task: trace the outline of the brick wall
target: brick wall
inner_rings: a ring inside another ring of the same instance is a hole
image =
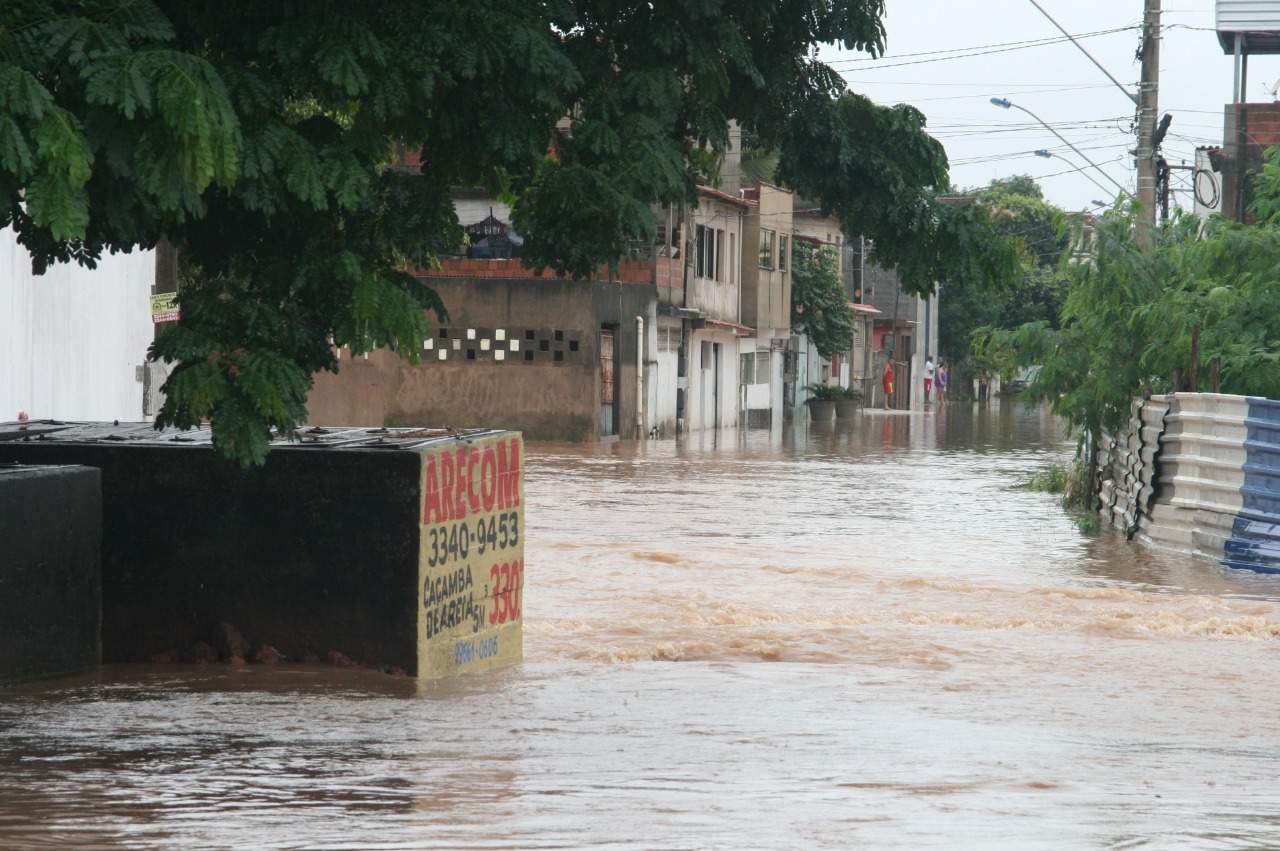
[[[1261,166],[1265,149],[1280,143],[1280,103],[1228,104],[1225,108],[1223,147],[1227,161],[1224,167],[1222,213],[1229,218],[1239,218],[1250,202],[1249,185]],[[1241,199],[1241,186],[1245,195]],[[1239,144],[1243,136],[1244,145]],[[1248,220],[1247,212],[1243,217]]]
[[[554,272],[546,271],[540,274],[534,270],[523,265],[520,260],[456,258],[440,258],[440,269],[422,269],[416,273],[418,277],[516,279],[557,278]],[[613,281],[621,283],[650,284],[653,279],[653,267],[648,259],[620,261]],[[608,268],[601,268],[595,276],[596,280],[609,281],[610,277]]]

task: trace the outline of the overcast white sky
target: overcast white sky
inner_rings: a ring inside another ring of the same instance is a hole
[[[956,186],[984,185],[993,178],[1025,173],[1038,177],[1048,199],[1068,209],[1081,209],[1111,198],[1081,173],[1057,174],[1085,164],[1053,136],[1022,113],[991,106],[990,97],[1005,97],[1037,113],[1121,183],[1133,189],[1133,104],[1069,41],[1017,50],[994,46],[984,55],[950,59],[918,54],[1062,36],[1028,0],[888,0],[886,58],[868,61],[865,55],[825,50],[822,57],[843,73],[852,89],[882,103],[912,103],[928,116],[930,132],[946,145]],[[1172,112],[1173,123],[1163,149],[1170,163],[1193,162],[1195,146],[1222,143],[1222,111],[1231,98],[1232,58],[1223,54],[1214,32],[1213,0],[1165,0],[1159,100],[1161,113]],[[1073,35],[1136,26],[1141,22],[1143,0],[1038,0]],[[1139,43],[1138,29],[1085,38],[1081,42],[1120,81],[1134,88],[1141,72],[1134,55]],[[1250,102],[1271,102],[1269,90],[1280,78],[1280,57],[1252,57],[1247,94]],[[1028,152],[1047,147],[1056,157],[1046,160]],[[1182,192],[1173,197],[1190,208],[1190,196]],[[1175,179],[1175,188],[1190,186],[1186,175]]]

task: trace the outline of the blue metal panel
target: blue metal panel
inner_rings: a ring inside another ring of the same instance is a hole
[[[1280,573],[1280,401],[1250,397],[1245,446],[1247,457],[1244,467],[1244,484],[1241,489],[1243,504],[1234,522],[1231,538],[1225,544],[1224,566],[1269,573]]]

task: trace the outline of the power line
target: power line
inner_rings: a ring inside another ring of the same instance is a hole
[[[857,57],[834,60],[826,64],[845,63],[875,63],[887,60],[894,61],[902,59],[912,59],[922,57],[940,57],[944,59],[953,58],[942,54],[964,54],[982,52],[1002,52],[1008,50],[1018,50],[1054,44],[1064,43],[1070,40],[1070,36],[1065,37],[1046,37],[938,50],[888,55],[877,57]],[[1085,33],[1076,37],[1085,38],[1101,36],[1139,28],[1136,26],[1127,26]]]
[[[980,157],[962,158],[950,160],[949,164],[953,166],[980,165],[1041,156],[1040,151],[1055,154],[1068,149],[1060,145],[1053,148],[1043,148],[1029,151],[1013,152],[1006,154],[994,154]],[[1085,151],[1099,151],[1112,150],[1119,147],[1127,148],[1130,142],[1105,145],[1087,146],[1078,149]]]
[[[842,71],[833,67],[837,63],[860,63],[855,67],[842,70],[860,73],[866,70],[883,70],[955,59],[972,58],[996,54],[1012,52],[1070,42],[1070,38],[1048,38],[1021,42],[1014,42],[977,48],[963,48],[952,51],[934,51],[917,54],[903,54],[893,57],[834,60],[827,63],[833,70]],[[1130,26],[1083,34],[1076,38],[1087,38],[1133,30],[1139,27]],[[890,62],[886,64],[870,64],[882,63],[884,59],[897,59],[911,56],[920,56],[931,57],[902,62]],[[948,52],[952,55],[936,55]]]
[[[1110,88],[1110,84],[1095,84],[1091,85],[1023,90],[1018,91],[1018,95],[1029,94],[1054,93],[1093,90],[1104,88]],[[984,99],[989,97],[989,93],[984,93],[917,98],[911,98],[910,104],[929,102],[975,99]]]
[[[1137,104],[1140,100],[1138,96],[1128,91],[1100,62],[1079,43],[1078,37],[1072,35],[1064,28],[1035,0],[1029,0],[1033,6],[1074,44],[1104,75],[1132,101]]]

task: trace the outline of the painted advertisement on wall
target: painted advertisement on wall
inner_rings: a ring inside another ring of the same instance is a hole
[[[523,443],[519,433],[507,432],[430,447],[422,452],[422,502],[419,562],[418,675],[422,678],[435,678],[505,666],[522,660],[522,615],[524,578]]]

